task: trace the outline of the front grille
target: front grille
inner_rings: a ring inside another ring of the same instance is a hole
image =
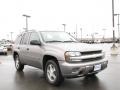
[[[103,53],[102,52],[102,50],[98,50],[94,51],[89,51],[81,52],[82,57],[83,56],[90,55],[95,55]],[[104,57],[103,56],[99,56],[97,57],[86,58],[82,59],[81,63],[82,62],[87,62],[100,60]]]
[[[92,58],[84,59],[83,58],[81,62],[88,62],[93,61],[100,60],[104,57],[101,56],[100,57]]]
[[[88,51],[80,52],[81,54],[81,56],[77,58],[73,57],[71,59],[73,64],[74,61],[75,63],[79,62],[83,62],[83,63],[87,62],[96,61],[100,60],[104,58],[104,55],[102,54],[102,50],[98,50],[94,51]],[[88,56],[87,57],[87,55],[88,55]]]
[[[89,55],[94,54],[98,54],[102,53],[102,50],[97,50],[99,51],[91,51],[81,52],[81,55]]]

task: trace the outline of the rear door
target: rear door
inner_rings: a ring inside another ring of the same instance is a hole
[[[27,64],[28,60],[28,52],[27,48],[28,46],[28,42],[30,34],[29,32],[25,33],[24,32],[22,39],[21,39],[19,47],[18,47],[20,51],[19,57],[20,57],[22,63]]]

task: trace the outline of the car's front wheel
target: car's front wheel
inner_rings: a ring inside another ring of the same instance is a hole
[[[55,61],[51,60],[49,60],[46,64],[45,69],[45,73],[46,79],[50,84],[55,85],[59,85],[63,82],[64,78],[62,76],[58,65]]]
[[[15,62],[15,66],[17,71],[23,71],[24,67],[23,63],[22,65],[21,63],[18,55],[15,55],[14,62]]]

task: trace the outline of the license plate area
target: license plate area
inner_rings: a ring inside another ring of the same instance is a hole
[[[96,64],[98,65],[94,65],[94,71],[98,71],[101,70],[101,64]]]

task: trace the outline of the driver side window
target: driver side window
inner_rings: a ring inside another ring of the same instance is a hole
[[[37,33],[31,33],[30,38],[30,42],[34,40],[39,41],[40,41],[39,36]]]

